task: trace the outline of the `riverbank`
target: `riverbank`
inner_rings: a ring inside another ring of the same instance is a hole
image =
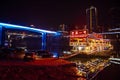
[[[77,73],[78,71],[76,67],[76,64],[62,59],[50,58],[44,58],[46,59],[42,59],[28,62],[20,61],[0,61],[0,80],[76,80],[80,77]]]

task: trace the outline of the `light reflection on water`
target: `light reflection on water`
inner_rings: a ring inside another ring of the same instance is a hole
[[[69,78],[66,80],[88,80],[85,78],[80,77],[78,78],[71,78],[73,79]]]
[[[75,78],[77,79],[72,79],[75,80],[88,80],[84,78]]]
[[[87,80],[84,78],[77,78],[77,80]]]

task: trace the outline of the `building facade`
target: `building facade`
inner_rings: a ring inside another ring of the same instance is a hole
[[[89,31],[89,33],[96,32],[97,30],[97,8],[96,8],[92,6],[91,7],[86,9],[86,16],[87,24],[87,28]]]

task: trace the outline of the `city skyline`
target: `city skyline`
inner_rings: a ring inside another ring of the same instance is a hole
[[[40,1],[24,1],[20,0],[22,1],[4,1],[0,3],[1,7],[0,8],[1,11],[0,16],[0,22],[10,23],[14,24],[18,24],[27,26],[32,25],[42,28],[55,28],[55,27],[60,25],[61,24],[72,25],[76,25],[80,26],[82,25],[86,25],[86,9],[90,7],[91,6],[95,6],[98,10],[98,24],[103,25],[108,24],[109,16],[109,14],[110,10],[114,10],[112,9],[120,6],[119,5],[118,0],[104,1],[105,0],[99,1],[95,0],[91,1],[87,0],[83,1],[46,1],[48,0]]]

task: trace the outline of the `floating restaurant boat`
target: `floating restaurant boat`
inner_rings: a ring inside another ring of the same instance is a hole
[[[102,51],[112,50],[113,49],[113,45],[112,47],[110,39],[104,39],[102,34],[96,33],[92,32],[94,33],[89,34],[87,29],[83,29],[79,30],[74,30],[70,31],[70,40],[69,45],[73,47],[72,48],[71,51],[76,52],[90,54],[98,52],[104,52]]]

